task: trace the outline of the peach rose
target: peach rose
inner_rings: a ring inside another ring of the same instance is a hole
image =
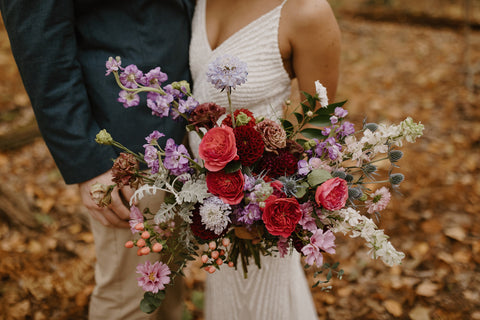
[[[225,126],[220,127],[216,127],[209,130],[204,136],[199,146],[199,157],[205,161],[205,168],[213,172],[221,171],[230,161],[239,159],[235,140],[235,136],[232,128]]]

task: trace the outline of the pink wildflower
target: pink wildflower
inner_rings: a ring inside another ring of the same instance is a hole
[[[372,213],[384,210],[388,204],[391,198],[390,192],[389,191],[386,187],[382,187],[374,192],[371,196],[372,198],[371,200],[367,200],[365,203],[368,209],[367,212],[371,214]]]
[[[335,237],[331,231],[329,230],[324,233],[322,229],[317,229],[313,234],[310,239],[310,243],[302,248],[302,252],[306,257],[305,261],[308,265],[312,265],[315,263],[320,268],[323,264],[323,256],[320,250],[324,251],[331,254],[335,254],[335,245],[334,243]]]
[[[288,254],[289,246],[288,238],[283,238],[285,237],[280,236],[278,241],[277,244],[277,245],[279,252],[281,258],[286,257],[284,256]]]
[[[145,291],[156,293],[160,291],[165,289],[165,285],[171,281],[169,276],[171,272],[168,266],[161,262],[157,261],[152,265],[149,260],[143,264],[139,264],[136,269],[137,273],[141,274],[141,277],[137,278],[138,285]]]
[[[134,234],[139,232],[139,230],[135,228],[137,225],[144,222],[144,218],[142,214],[139,209],[135,206],[133,204],[130,209],[130,218],[129,223],[131,231]]]
[[[311,201],[300,204],[300,208],[302,213],[302,217],[299,222],[299,223],[303,228],[305,230],[313,232],[318,229],[317,228],[316,222],[314,217],[312,217],[313,209],[313,208]]]

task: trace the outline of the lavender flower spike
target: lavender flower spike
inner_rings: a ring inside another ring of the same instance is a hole
[[[240,85],[246,82],[246,79],[248,74],[247,69],[247,65],[235,56],[225,55],[216,58],[213,62],[209,64],[209,68],[207,74],[208,79],[217,89],[230,91]]]

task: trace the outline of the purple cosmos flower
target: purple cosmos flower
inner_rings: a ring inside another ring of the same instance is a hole
[[[257,221],[261,219],[262,213],[260,208],[258,204],[254,203],[250,203],[241,210],[237,212],[237,221],[241,222],[247,225],[250,225]]]
[[[213,62],[209,64],[207,75],[208,80],[214,85],[217,89],[230,91],[240,85],[246,82],[246,79],[248,74],[247,69],[247,65],[235,56],[228,55],[224,55],[216,58]]]
[[[131,93],[124,90],[123,90],[119,92],[119,99],[118,97],[117,101],[123,103],[123,105],[126,109],[127,108],[139,105],[140,99],[139,95],[137,94]]]
[[[320,268],[323,264],[323,256],[320,250],[322,250],[328,253],[333,254],[335,253],[335,246],[334,242],[335,238],[334,234],[329,230],[324,233],[322,229],[317,229],[313,234],[310,239],[310,243],[303,247],[301,251],[306,256],[305,261],[308,265],[312,265],[315,263]]]
[[[336,107],[334,113],[336,117],[340,118],[344,118],[348,115],[348,111],[344,109],[341,107]]]
[[[169,94],[163,95],[156,93],[158,94],[153,94],[148,96],[147,99],[147,105],[152,111],[152,115],[154,115],[160,117],[166,117],[169,115],[170,109],[170,105],[173,101],[174,100],[173,96]]]
[[[167,80],[168,78],[167,74],[166,74],[162,72],[161,71],[160,67],[155,67],[157,68],[151,70],[142,77],[140,81],[143,85],[155,88],[160,88],[161,84]]]
[[[152,145],[150,144],[146,144],[142,146],[145,148],[145,152],[144,159],[150,169],[152,174],[158,173],[159,167],[159,162],[157,149]]]
[[[167,141],[165,148],[165,153],[164,164],[165,168],[169,170],[174,175],[178,176],[189,171],[190,170],[188,157],[190,157],[188,151],[184,145],[177,146],[174,140],[170,138]]]
[[[312,217],[313,207],[312,203],[310,201],[300,204],[300,208],[302,213],[302,217],[299,222],[299,223],[303,228],[305,230],[313,232],[317,230],[318,229],[314,217]]]
[[[136,230],[135,227],[137,224],[142,223],[144,222],[144,218],[139,208],[134,205],[130,207],[130,218],[129,223],[131,232],[134,234],[139,232],[139,230]]]
[[[152,265],[150,261],[147,261],[143,264],[139,264],[136,269],[136,273],[140,274],[142,276],[137,279],[138,285],[145,291],[149,292],[156,293],[161,290],[164,290],[166,284],[170,283],[170,277],[171,271],[167,265],[159,261],[157,261]]]
[[[139,70],[136,65],[130,64],[132,65],[127,66],[120,75],[120,80],[123,85],[128,88],[132,88],[133,89],[138,87],[137,83],[141,83],[141,78],[142,80],[143,75],[142,71]]]
[[[105,75],[108,76],[111,72],[120,70],[124,69],[121,66],[121,61],[120,57],[117,56],[114,60],[113,57],[109,57],[109,58],[106,63],[106,68],[107,70]]]

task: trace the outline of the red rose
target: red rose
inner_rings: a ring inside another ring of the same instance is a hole
[[[250,166],[254,164],[262,155],[264,150],[264,144],[263,139],[260,133],[256,131],[253,127],[247,126],[242,126],[234,128],[234,133],[236,140],[237,151],[242,165],[246,166]]]
[[[328,180],[318,186],[315,194],[315,200],[317,204],[322,206],[326,209],[332,211],[338,210],[342,209],[345,205],[348,198],[348,187],[347,182],[343,179],[337,177]]]
[[[233,160],[238,160],[237,150],[234,133],[232,128],[224,126],[220,127],[216,127],[209,130],[204,136],[199,146],[199,157],[205,161],[205,167],[210,171],[219,171],[223,169],[227,163]]]
[[[294,198],[278,198],[273,195],[266,200],[262,218],[267,229],[270,234],[280,236],[287,238],[291,235],[302,216],[302,213],[298,201]]]
[[[250,110],[242,108],[243,109],[238,109],[234,111],[234,118],[236,119],[239,114],[242,113],[243,113],[249,117],[250,117],[250,119],[247,125],[247,126],[254,127],[256,123],[256,121],[254,117],[252,112]],[[222,125],[233,127],[232,121],[231,118],[231,114],[228,114],[224,120],[222,121]]]
[[[208,172],[206,178],[207,187],[209,192],[219,197],[224,203],[232,205],[239,204],[244,196],[243,190],[244,186],[244,177],[240,169],[232,173],[226,173],[222,170],[217,172]]]

